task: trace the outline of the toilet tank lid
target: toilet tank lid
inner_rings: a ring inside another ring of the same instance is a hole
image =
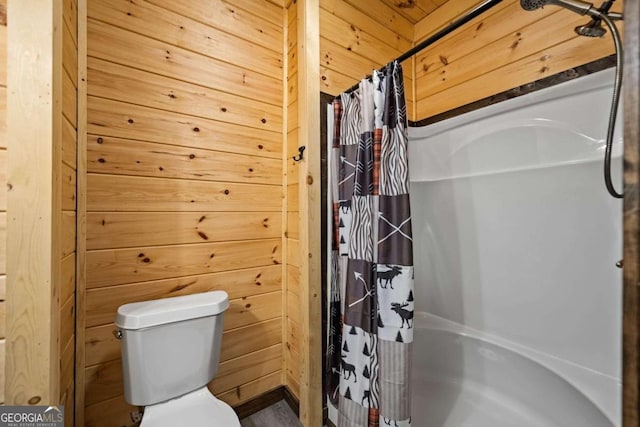
[[[227,293],[223,291],[213,291],[208,292],[133,303],[123,305],[118,308],[115,324],[119,328],[130,330],[135,330],[165,324],[221,314],[229,307],[229,301]]]

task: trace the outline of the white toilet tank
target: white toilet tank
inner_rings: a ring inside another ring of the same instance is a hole
[[[122,335],[122,355],[125,398],[132,405],[147,406],[175,398],[202,387],[210,382],[216,374],[219,362],[223,327],[223,313],[229,307],[228,294],[222,290],[129,304],[119,307],[115,323]]]

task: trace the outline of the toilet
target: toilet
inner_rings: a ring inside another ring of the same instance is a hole
[[[229,307],[228,295],[223,290],[129,304],[119,307],[116,318],[117,334],[122,342],[122,363],[125,401],[133,405],[145,407],[141,427],[172,427],[179,426],[202,427],[240,427],[239,419],[231,407],[211,394],[206,385],[215,377],[219,364],[222,336],[224,311]]]

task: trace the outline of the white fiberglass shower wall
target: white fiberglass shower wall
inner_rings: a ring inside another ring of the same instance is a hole
[[[606,70],[435,124],[410,130],[410,167],[415,270],[417,327],[447,329],[460,339],[471,336],[516,353],[565,380],[614,425],[619,425],[620,415],[622,271],[615,265],[622,257],[622,202],[607,195],[602,178],[604,143],[613,82],[613,70]],[[424,387],[417,372],[413,405],[425,409],[422,415],[414,408],[414,425],[455,425],[446,418],[462,417],[476,427],[473,410],[460,401],[446,402],[448,414],[440,414],[438,421],[428,421],[428,396],[438,392],[437,387]],[[419,363],[438,352],[436,340],[418,332],[415,344],[414,362],[424,370],[436,369]],[[613,154],[614,184],[621,190],[621,126],[618,122]],[[539,396],[548,392],[535,380],[517,386]],[[500,358],[498,353],[478,347],[475,358]],[[474,364],[460,359],[457,363],[469,366]],[[442,373],[433,372],[426,377],[436,378]],[[443,355],[440,361],[456,359]],[[450,397],[460,400],[463,392]],[[465,376],[462,368],[455,375]],[[466,381],[462,377],[450,381]]]

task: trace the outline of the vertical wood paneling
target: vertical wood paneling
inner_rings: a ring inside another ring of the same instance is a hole
[[[6,149],[6,111],[7,57],[7,29],[6,10],[7,0],[0,0],[0,303],[5,305],[6,285],[6,183],[7,166],[6,161],[7,154]],[[5,336],[0,337],[0,403],[4,402],[5,374]],[[5,316],[0,317],[0,328],[6,330]]]
[[[60,291],[61,257],[60,239],[61,231],[62,190],[60,186],[62,120],[64,97],[63,47],[62,26],[63,21],[62,2],[22,1],[12,2],[7,19],[2,23],[11,22],[7,32],[8,55],[7,86],[21,89],[8,91],[7,130],[7,180],[1,189],[9,187],[7,207],[7,282],[5,364],[5,400],[7,404],[22,405],[35,402],[58,403],[60,395],[60,327],[58,295]],[[5,1],[0,8],[4,19]]]
[[[290,217],[298,218],[298,204],[297,189],[298,175],[299,162],[294,162],[290,159],[298,152],[298,124],[297,120],[298,110],[297,102],[299,89],[298,80],[298,53],[297,14],[298,2],[292,2],[289,6],[286,13],[287,35],[287,80],[286,127],[283,131],[285,135],[285,142],[283,149],[284,162],[291,165],[286,170],[286,176],[283,181],[285,196],[284,202],[287,219],[285,229],[287,233],[283,238],[285,251],[284,255],[283,275],[285,287],[283,289],[283,340],[284,344],[282,365],[283,381],[289,390],[299,399],[299,387],[295,386],[299,383],[299,377],[292,378],[286,374],[292,370],[299,372],[300,358],[294,359],[290,357],[290,328],[288,324],[288,305],[293,304],[300,304],[299,297],[292,301],[289,294],[288,289],[292,284],[293,278],[287,273],[290,267],[289,253],[291,242],[288,229],[291,225]],[[295,281],[300,281],[296,276]]]
[[[300,265],[300,306],[301,312],[300,349],[300,418],[303,424],[309,426],[322,424],[322,367],[321,286],[321,257],[320,230],[321,218],[320,199],[321,195],[320,186],[321,179],[320,168],[320,113],[319,44],[320,24],[317,19],[319,8],[319,0],[306,0],[298,4],[298,71],[299,93],[298,97],[299,109],[299,140],[309,151],[304,160],[299,162],[299,204],[300,249],[299,253]]]
[[[4,301],[6,289],[6,220],[6,216],[4,212],[6,208],[6,151],[2,149],[6,147],[6,103],[7,51],[6,0],[0,0],[0,240],[0,279],[2,290],[0,293],[0,301]],[[4,401],[4,388],[5,384],[4,363],[4,336],[0,338],[0,403]],[[0,326],[4,331],[5,327],[5,316],[0,317]]]
[[[220,372],[210,388],[221,398],[234,406],[282,384],[283,296],[283,203],[283,162],[285,70],[283,8],[264,0],[197,0],[184,3],[164,0],[116,1],[99,0],[88,2],[87,168],[86,280],[78,315],[81,320],[83,361],[76,374],[77,385],[85,390],[77,402],[85,409],[84,426],[131,426],[130,412],[137,411],[123,402],[119,343],[112,335],[114,315],[119,304],[220,289],[228,291],[232,303],[226,315]]]

